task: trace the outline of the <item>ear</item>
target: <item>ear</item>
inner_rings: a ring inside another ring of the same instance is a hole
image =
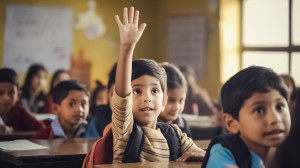
[[[239,122],[229,114],[228,113],[224,113],[223,115],[224,123],[225,121],[225,126],[228,131],[232,133],[238,133],[239,131]]]
[[[61,114],[59,113],[60,111],[60,106],[58,104],[54,103],[52,103],[52,112],[57,115]]]
[[[168,96],[165,96],[162,103],[163,107],[162,105],[162,110],[160,111],[164,111],[166,105],[168,101]]]

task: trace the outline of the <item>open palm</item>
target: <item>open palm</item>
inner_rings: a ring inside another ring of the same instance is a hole
[[[120,20],[118,15],[115,16],[116,21],[118,25],[120,34],[120,38],[121,44],[126,45],[136,44],[140,38],[146,26],[146,24],[144,23],[139,26],[141,27],[138,27],[139,13],[139,11],[135,11],[134,13],[134,7],[131,7],[128,16],[127,8],[124,8],[123,13],[123,24]]]

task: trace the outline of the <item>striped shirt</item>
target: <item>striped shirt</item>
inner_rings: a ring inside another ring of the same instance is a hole
[[[114,90],[111,104],[112,110],[112,120],[113,142],[113,163],[122,163],[123,155],[129,139],[130,135],[132,131],[134,121],[132,111],[132,93],[124,98],[119,97]],[[166,140],[161,132],[159,128],[154,129],[147,127],[142,127],[144,134],[144,145],[140,155],[140,162],[152,162],[169,161],[169,156],[170,154],[168,145]],[[181,131],[177,125],[171,125],[176,129],[178,134],[181,141],[181,153],[183,154],[186,152],[194,151],[198,147],[193,143],[192,139],[188,138],[186,134],[181,132]]]

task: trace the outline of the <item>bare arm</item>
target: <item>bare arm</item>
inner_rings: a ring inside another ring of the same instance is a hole
[[[140,38],[146,26],[145,22],[138,27],[139,11],[134,11],[134,7],[131,7],[129,13],[129,17],[128,15],[127,8],[124,8],[123,13],[123,24],[120,20],[118,15],[115,16],[116,21],[118,25],[120,34],[120,53],[117,66],[116,77],[116,83],[115,88],[116,92],[120,97],[124,97],[130,94],[131,90],[131,80],[132,66],[132,62],[133,52],[136,44]]]

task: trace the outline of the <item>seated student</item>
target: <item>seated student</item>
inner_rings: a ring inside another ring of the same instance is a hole
[[[299,88],[297,92],[296,90],[296,104],[294,117],[292,119],[292,125],[291,130],[288,136],[285,140],[280,146],[276,152],[276,154],[270,167],[275,168],[299,168],[300,166],[299,158],[300,154],[300,142],[299,144],[300,138],[300,133],[299,135],[300,129],[300,90]]]
[[[4,133],[10,132],[13,130],[11,129],[18,131],[37,131],[44,128],[44,124],[38,121],[27,111],[21,106],[17,103],[20,93],[20,91],[17,80],[17,75],[15,71],[11,69],[7,68],[4,68],[0,69],[0,119],[2,122],[0,129]]]
[[[35,113],[33,114],[46,113],[51,113],[51,104],[48,102],[46,97],[43,91],[47,83],[47,71],[43,65],[37,64],[33,64],[28,70],[25,80],[24,85],[22,88],[22,92],[20,101],[22,106],[28,110],[29,111]]]
[[[290,115],[287,100],[287,92],[282,84],[279,76],[270,69],[256,66],[253,66],[240,71],[228,80],[221,89],[221,97],[224,113],[224,119],[227,130],[232,133],[219,136],[212,140],[207,151],[202,167],[216,168],[233,167],[250,167],[254,168],[265,167],[269,164],[274,153],[273,149],[282,143],[289,132],[290,128]]]
[[[101,137],[103,136],[103,132],[106,126],[110,123],[111,123],[112,114],[111,107],[111,100],[114,88],[115,83],[116,65],[116,63],[112,68],[109,74],[108,86],[108,91],[107,104],[99,105],[95,107],[95,116],[89,121],[86,133],[86,137]]]
[[[47,139],[60,138],[64,138],[85,137],[85,126],[86,118],[88,114],[89,106],[89,92],[84,84],[78,82],[73,80],[68,80],[59,83],[54,89],[52,94],[53,102],[53,111],[57,114],[57,118],[45,129],[38,132],[34,138],[37,139]]]
[[[91,95],[90,102],[90,107],[89,114],[87,120],[90,121],[90,119],[94,117],[96,112],[96,107],[100,105],[106,105],[107,103],[107,89],[106,85],[105,85],[101,82],[97,80],[96,81],[96,87],[93,91]]]
[[[117,66],[115,88],[112,99],[112,125],[113,139],[113,163],[132,162],[149,162],[170,161],[168,160],[186,161],[190,159],[199,160],[203,158],[205,151],[196,146],[191,139],[181,132],[177,125],[157,124],[157,119],[159,115],[164,109],[167,102],[166,89],[166,74],[164,69],[158,65],[155,61],[146,59],[132,61],[133,53],[134,49],[146,26],[145,22],[138,28],[139,11],[134,12],[134,8],[131,6],[128,18],[127,8],[124,8],[123,19],[123,24],[116,14],[116,19],[120,33],[120,54]],[[168,136],[171,131],[173,136]],[[172,143],[177,140],[177,143]]]
[[[169,124],[177,124],[183,133],[186,133],[188,137],[192,138],[192,134],[190,129],[186,121],[181,115],[183,111],[187,92],[187,83],[184,76],[183,75],[180,71],[175,65],[166,63],[163,63],[162,67],[165,69],[167,76],[167,90],[168,102],[165,107],[165,108],[160,114],[158,118],[159,123],[160,122],[166,122]]]

